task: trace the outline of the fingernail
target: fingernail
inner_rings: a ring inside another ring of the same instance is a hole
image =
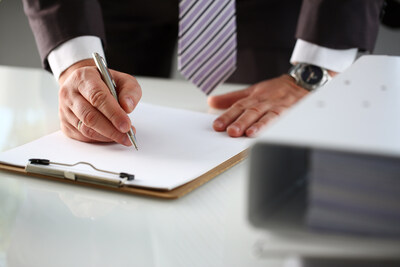
[[[249,136],[253,136],[258,132],[258,128],[254,126],[251,126],[248,130],[247,128],[246,134]]]
[[[119,125],[119,130],[124,133],[128,132],[130,128],[129,124],[126,122],[124,122]]]
[[[126,101],[129,111],[132,111],[134,108],[134,104],[133,100],[129,97],[126,97]]]
[[[232,131],[236,133],[239,133],[240,129],[239,127],[235,125],[232,125],[228,127],[230,131]]]
[[[224,126],[224,124],[220,121],[216,120],[218,121],[214,121],[214,128],[218,129],[222,129]]]

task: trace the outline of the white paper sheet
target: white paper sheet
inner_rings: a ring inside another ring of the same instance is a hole
[[[2,153],[0,153],[0,162],[20,166],[25,166],[30,158],[44,158],[52,161],[71,164],[82,161],[90,162],[98,168],[111,171],[133,173],[136,179],[131,184],[137,186],[169,190],[173,189],[198,177],[244,150],[250,145],[250,138],[231,138],[225,133],[215,132],[212,128],[212,123],[216,116],[207,114],[140,103],[131,116],[132,122],[137,130],[138,152],[132,147],[128,147],[118,144],[98,144],[84,143],[68,138],[60,131],[43,137],[32,142]]]

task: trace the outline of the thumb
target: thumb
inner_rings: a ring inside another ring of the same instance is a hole
[[[115,71],[112,71],[112,75],[117,86],[117,89],[119,102],[124,111],[128,113],[132,112],[138,103],[142,95],[142,91],[140,86],[136,79],[132,76],[127,74]]]
[[[208,105],[213,108],[220,109],[226,109],[239,100],[248,96],[249,94],[249,89],[247,88],[248,89],[244,89],[220,95],[212,96],[211,95],[208,99]]]

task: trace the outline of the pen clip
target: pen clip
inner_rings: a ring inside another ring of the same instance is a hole
[[[103,80],[106,84],[110,90],[116,100],[118,101],[118,97],[116,93],[116,84],[112,76],[107,67],[106,61],[105,60],[102,56],[95,52],[92,54],[96,65],[98,69],[99,70]]]
[[[100,60],[101,60],[105,67],[107,67],[107,64],[105,60],[102,56],[99,55]]]

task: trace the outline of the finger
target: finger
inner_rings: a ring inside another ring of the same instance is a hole
[[[78,128],[79,120],[72,112],[68,107],[67,105],[62,104],[67,102],[60,102],[59,114],[61,130],[69,137],[80,141],[87,142],[92,142],[93,140],[84,136],[77,128]],[[68,90],[64,90],[64,94],[66,91]],[[62,91],[61,89],[60,92]]]
[[[98,142],[112,142],[114,141],[102,135],[93,129],[87,126],[83,123],[82,122],[80,129],[77,129],[81,134],[88,138]]]
[[[231,124],[234,121],[249,107],[258,103],[258,100],[254,98],[247,98],[240,100],[235,103],[226,111],[214,121],[213,126],[213,128],[217,131],[225,131],[227,126]]]
[[[136,79],[132,76],[127,74],[114,71],[110,70],[116,84],[117,91],[118,93],[119,103],[126,113],[131,113],[134,109],[140,100],[142,95],[142,91],[140,86]]]
[[[112,123],[114,127],[118,129],[120,132],[125,133],[129,131],[131,124],[130,120],[125,111],[121,107],[117,101],[112,95],[104,82],[100,79],[100,75],[97,71],[96,74],[86,74],[87,78],[82,80],[81,81],[78,86],[78,89],[81,95],[93,106],[98,110]],[[87,126],[92,127],[93,125],[89,124],[84,121]],[[110,137],[107,134],[106,137]]]
[[[220,95],[212,96],[211,95],[208,99],[208,105],[213,108],[220,109],[226,109],[230,107],[235,103],[241,99],[248,97],[250,93],[251,92],[249,88],[245,89],[228,93]]]
[[[134,133],[135,135],[136,133],[136,129],[133,125],[131,128]]]
[[[63,121],[61,124],[61,131],[69,137],[79,141],[86,142],[92,142],[94,141],[86,137],[82,134],[72,125],[68,122],[67,121]]]
[[[246,136],[250,137],[254,137],[261,129],[271,122],[279,117],[279,114],[273,111],[268,111],[263,117],[248,128],[245,132]]]
[[[126,133],[122,133],[116,129],[112,123],[100,112],[95,108],[80,95],[77,94],[72,102],[71,110],[76,117],[83,122],[83,124],[92,129],[103,136],[116,142],[127,146],[131,145],[127,137]]]
[[[93,129],[88,127],[82,122],[80,127],[78,127],[80,121],[70,109],[66,109],[63,113],[69,124],[74,125],[77,131],[84,136],[89,139],[92,139],[93,141],[104,142],[112,142],[114,141],[110,139],[103,136]]]
[[[238,137],[243,135],[247,128],[249,128],[252,124],[256,122],[270,109],[271,105],[267,102],[263,102],[256,105],[254,105],[248,108],[233,122],[228,126],[227,127],[227,134],[233,137]]]

